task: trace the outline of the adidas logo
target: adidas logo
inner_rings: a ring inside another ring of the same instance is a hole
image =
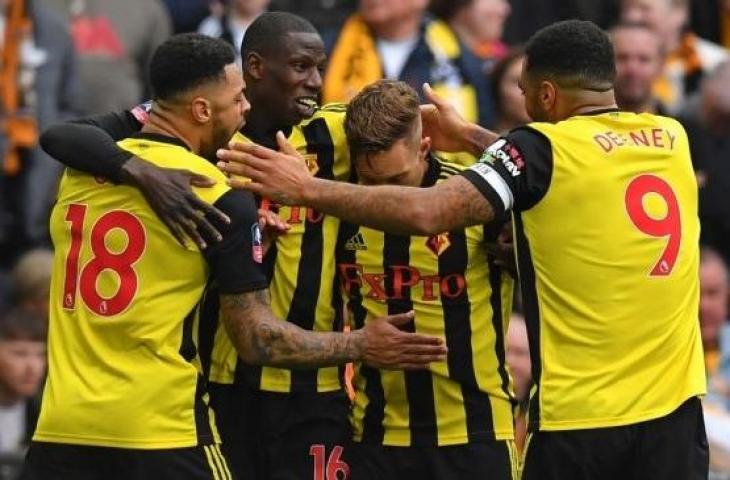
[[[367,247],[364,241],[362,234],[359,232],[353,236],[348,240],[346,241],[345,245],[345,249],[352,251],[363,250],[367,250]]]

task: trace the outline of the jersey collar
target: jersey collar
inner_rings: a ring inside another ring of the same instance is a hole
[[[146,132],[139,132],[131,136],[134,138],[146,139],[152,141],[162,143],[166,143],[174,145],[179,146],[189,151],[191,151],[187,144],[178,138],[162,134]]]

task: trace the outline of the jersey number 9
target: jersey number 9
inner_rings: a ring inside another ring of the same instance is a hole
[[[635,226],[642,232],[653,237],[668,237],[667,245],[660,257],[650,272],[650,276],[657,277],[670,275],[675,265],[679,252],[682,234],[679,204],[675,193],[669,184],[658,176],[646,174],[635,178],[630,182],[625,195],[625,202],[628,215]],[[653,217],[647,212],[643,198],[650,193],[656,194],[662,198],[666,205],[666,215],[659,219]]]

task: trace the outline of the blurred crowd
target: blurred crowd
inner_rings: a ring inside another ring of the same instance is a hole
[[[149,98],[145,69],[154,49],[174,32],[195,31],[224,39],[238,48],[248,25],[264,10],[288,10],[310,19],[321,31],[330,61],[322,76],[322,102],[347,101],[366,85],[380,78],[401,79],[420,91],[425,81],[456,106],[464,117],[502,133],[529,121],[518,82],[524,56],[519,45],[540,27],[567,18],[590,19],[609,31],[614,44],[618,73],[615,88],[619,106],[626,111],[656,113],[678,118],[688,130],[699,188],[702,245],[700,317],[710,392],[705,401],[707,429],[713,452],[711,461],[719,479],[730,470],[730,195],[730,0],[272,0],[0,0],[4,15],[0,17],[0,313],[0,455],[20,449],[27,442],[37,411],[36,399],[45,368],[45,330],[52,255],[49,250],[48,216],[62,167],[37,147],[38,134],[49,124],[66,118],[127,109]],[[516,312],[507,337],[507,357],[523,413],[530,382],[529,352],[523,318]]]

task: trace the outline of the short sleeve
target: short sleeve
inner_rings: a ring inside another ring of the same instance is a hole
[[[255,201],[252,195],[245,192],[231,190],[221,196],[213,205],[231,218],[230,224],[219,229],[224,238],[219,242],[212,244],[204,253],[211,269],[211,276],[216,281],[220,294],[233,294],[264,289],[268,287],[268,283],[262,267],[263,253],[262,236],[258,223],[258,215]]]
[[[524,127],[512,131],[506,136],[499,139],[487,148],[478,162],[462,173],[485,197],[500,215],[507,210],[525,211],[531,208],[543,198],[549,188],[553,169],[553,160],[551,144],[544,135],[529,127]]]

